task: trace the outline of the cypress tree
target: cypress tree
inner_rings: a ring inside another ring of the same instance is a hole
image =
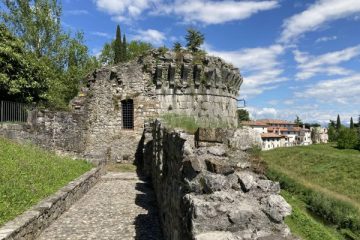
[[[122,55],[123,57],[122,51],[123,47],[122,49],[121,34],[120,26],[118,25],[117,24],[116,35],[116,36],[113,47],[114,47],[114,63],[117,64],[121,62],[122,60]]]
[[[338,131],[341,127],[341,122],[339,114],[338,113],[336,127]]]
[[[127,46],[126,37],[124,33],[123,37],[122,48],[122,59],[124,63],[127,59]]]
[[[350,129],[353,129],[354,127],[353,118],[351,116],[350,123]]]

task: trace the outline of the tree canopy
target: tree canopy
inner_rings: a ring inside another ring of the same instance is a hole
[[[200,47],[204,42],[205,38],[203,34],[199,31],[195,29],[191,28],[187,30],[187,35],[185,36],[186,42],[187,40],[187,45],[186,45],[189,50],[193,52],[198,52]]]
[[[46,93],[48,89],[50,77],[49,72],[49,67],[42,61],[37,61],[35,55],[25,50],[24,43],[19,39],[12,35],[5,25],[0,24],[0,95],[3,100],[13,100],[21,102],[26,102],[41,101],[47,99]]]
[[[97,60],[88,54],[88,49],[84,43],[83,34],[80,32],[73,34],[65,32],[61,27],[61,16],[62,12],[60,3],[56,0],[2,0],[4,5],[8,9],[0,11],[0,17],[10,32],[22,41],[24,50],[33,58],[32,63],[45,71],[42,75],[45,79],[39,81],[47,85],[42,89],[48,89],[45,93],[41,94],[41,99],[45,99],[48,105],[58,108],[66,108],[68,103],[77,93],[81,85],[81,82],[87,73],[97,66]],[[34,93],[26,99],[33,101],[38,101],[38,96]],[[11,100],[18,100],[15,97]],[[43,64],[47,68],[42,68]],[[30,77],[31,84],[36,84],[32,82]]]

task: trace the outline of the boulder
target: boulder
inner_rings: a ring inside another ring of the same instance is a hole
[[[280,193],[280,186],[279,182],[274,182],[270,180],[258,180],[257,183],[258,188],[265,192],[274,193]]]
[[[236,239],[231,232],[221,231],[212,231],[210,232],[202,233],[197,235],[195,238],[195,240],[236,240]]]
[[[231,188],[230,184],[225,176],[218,174],[213,174],[207,173],[209,174],[206,174],[199,180],[202,181],[204,193],[212,193],[216,191],[226,190]]]
[[[274,194],[271,195],[261,200],[263,210],[269,217],[275,221],[275,222],[280,223],[284,220],[285,217],[291,214],[292,209],[291,207],[285,200],[282,196]]]
[[[210,172],[220,174],[227,175],[233,173],[234,173],[234,167],[230,165],[229,166],[229,162],[223,159],[210,158],[205,160],[207,170]]]
[[[252,187],[256,185],[256,182],[254,177],[253,174],[252,174],[248,172],[237,172],[236,175],[238,176],[241,187],[244,192],[248,192]]]

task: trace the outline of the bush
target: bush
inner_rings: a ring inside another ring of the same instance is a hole
[[[267,174],[268,177],[273,180],[279,181],[281,185],[281,188],[286,190],[291,193],[296,195],[303,201],[307,204],[309,210],[328,222],[337,226],[337,228],[344,229],[348,229],[352,231],[354,235],[360,234],[360,214],[358,209],[350,204],[346,202],[335,199],[325,194],[309,188],[305,186],[293,179],[273,169],[268,169]]]
[[[342,128],[338,130],[337,146],[338,148],[343,149],[354,149],[357,147],[358,143],[358,139],[357,132],[353,129],[346,128]]]

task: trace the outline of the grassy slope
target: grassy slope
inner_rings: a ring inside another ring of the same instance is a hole
[[[263,152],[262,156],[270,168],[279,170],[292,178],[297,180],[306,186],[322,191],[332,196],[346,201],[360,208],[360,182],[358,178],[360,170],[360,152],[356,150],[340,150],[328,145],[313,145],[304,147],[282,148],[276,149],[272,151]]]
[[[341,235],[336,232],[336,230],[330,228],[325,226],[314,218],[307,212],[306,205],[300,200],[287,191],[282,191],[282,195],[286,200],[292,207],[292,214],[285,219],[286,224],[290,227],[292,233],[297,236],[301,237],[301,239],[306,240],[340,240],[345,239]]]
[[[40,200],[50,195],[55,192],[70,181],[76,178],[92,168],[92,165],[83,161],[75,161],[68,158],[60,157],[32,146],[24,145],[20,145],[0,137],[0,225],[20,214]]]
[[[280,172],[309,189],[326,195],[334,199],[345,201],[355,208],[359,208],[360,190],[360,183],[357,176],[360,171],[360,152],[353,150],[340,150],[335,148],[330,145],[312,145],[304,147],[281,148],[266,152],[262,152],[262,156],[268,165],[270,171]],[[305,240],[330,239],[345,239],[334,228],[330,227],[324,226],[322,222],[310,214],[308,212],[306,204],[296,196],[284,190],[283,195],[286,199],[293,207],[293,215],[287,218],[287,223],[294,233],[300,236]],[[322,239],[322,235],[327,237]]]

